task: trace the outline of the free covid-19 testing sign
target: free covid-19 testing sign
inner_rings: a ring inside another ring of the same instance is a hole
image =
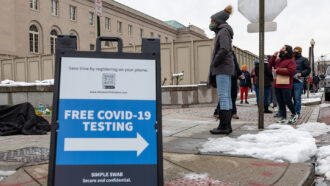
[[[62,57],[61,62],[58,110],[58,120],[59,126],[57,134],[55,172],[55,186],[78,185],[123,185],[146,186],[157,185],[157,133],[155,128],[156,118],[156,65],[155,60],[147,59],[121,59],[66,57]]]

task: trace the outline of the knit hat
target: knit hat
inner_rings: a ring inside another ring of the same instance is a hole
[[[299,53],[302,53],[302,48],[298,46],[297,45],[294,49],[294,50],[298,50]]]
[[[247,65],[242,65],[242,70],[246,70],[247,69]]]
[[[211,19],[215,21],[221,25],[222,24],[226,23],[226,22],[228,19],[230,15],[231,13],[232,15],[233,7],[230,5],[228,5],[225,9],[211,16]]]

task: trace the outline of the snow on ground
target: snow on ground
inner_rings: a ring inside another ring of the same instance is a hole
[[[312,136],[315,137],[325,134],[328,134],[326,133],[330,132],[330,126],[326,125],[325,123],[312,122],[308,123],[305,123],[296,127],[299,128],[296,130],[305,131],[310,132]]]
[[[321,96],[325,93],[321,92],[316,92],[318,93],[310,93],[309,96],[310,98],[323,97]],[[307,92],[306,94],[302,95],[302,99],[307,98]]]
[[[317,102],[321,102],[321,98],[305,98],[303,99],[302,100],[302,104],[313,103]]]
[[[297,130],[290,126],[286,125],[274,124],[268,127],[269,130],[262,131],[257,134],[249,134],[243,135],[237,138],[223,137],[225,138],[210,138],[202,147],[201,152],[219,152],[232,155],[237,155],[248,156],[257,158],[273,160],[278,161],[289,161],[293,163],[298,162],[305,162],[315,155],[317,151],[315,140],[312,135],[308,132],[300,130]]]
[[[316,170],[316,174],[321,175],[325,175],[326,179],[329,180],[330,180],[330,145],[322,147],[321,146],[318,150],[317,155]]]
[[[257,126],[245,125],[244,126],[240,128],[243,130],[248,130],[246,131],[254,130],[258,130],[258,127]]]
[[[0,170],[0,181],[6,177],[11,175],[15,173],[17,171],[4,171]]]
[[[34,82],[17,82],[10,80],[5,80],[0,82],[0,87],[5,87],[22,86],[41,86],[54,85],[54,79],[48,79],[50,80],[45,80],[41,81],[37,80]]]
[[[187,174],[186,173],[185,178],[193,180],[194,179],[206,179],[208,176],[208,174],[204,173],[206,174],[200,174],[192,173],[188,173],[190,174]]]
[[[317,154],[317,149],[314,137],[325,134],[330,131],[330,127],[323,123],[306,123],[299,126],[296,130],[292,126],[286,125],[274,124],[267,127],[267,130],[262,131],[257,134],[249,134],[243,135],[237,138],[224,137],[222,138],[210,138],[208,142],[204,143],[200,151],[205,153],[208,152],[218,152],[226,154],[235,155],[248,156],[262,159],[266,159],[278,161],[289,161],[293,163],[300,162],[304,162],[308,161]],[[248,125],[246,129],[250,129]]]

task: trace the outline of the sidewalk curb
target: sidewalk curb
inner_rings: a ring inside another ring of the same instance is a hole
[[[318,106],[314,108],[312,113],[309,119],[308,118],[308,122],[318,122],[319,115],[320,109],[320,107]]]

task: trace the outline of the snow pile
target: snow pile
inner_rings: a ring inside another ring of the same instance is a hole
[[[37,80],[34,82],[17,82],[10,80],[5,80],[0,82],[0,87],[5,87],[22,86],[41,86],[54,85],[54,79],[48,79],[50,80],[45,80],[41,81]]]
[[[322,103],[320,106],[320,108],[323,108],[330,107],[330,104],[328,104]]]
[[[15,173],[17,171],[4,171],[0,170],[0,181],[4,179],[6,177],[11,175]]]
[[[258,130],[258,127],[257,126],[245,125],[244,126],[240,128],[243,130],[247,130],[248,131],[253,130],[251,131]]]
[[[193,180],[194,179],[206,179],[208,176],[208,174],[204,173],[206,174],[200,174],[192,173],[188,173],[190,174],[187,174],[186,173],[185,178]]]
[[[302,104],[313,103],[317,102],[321,102],[321,98],[305,98],[307,99],[302,99]]]
[[[317,156],[316,169],[316,173],[319,175],[325,175],[326,179],[330,180],[330,144],[329,146],[325,146],[318,149]]]
[[[325,123],[311,122],[309,123],[305,123],[301,125],[299,125],[297,130],[309,132],[313,137],[316,137],[321,135],[326,134],[329,132],[330,132],[330,126],[326,125]]]
[[[280,161],[289,161],[293,163],[300,162],[304,162],[310,160],[310,158],[316,154],[317,150],[315,140],[312,135],[308,132],[301,130],[297,130],[290,126],[286,125],[273,124],[267,128],[271,130],[262,131],[257,134],[249,134],[243,135],[237,138],[232,138],[228,137],[213,139],[215,138],[210,138],[209,141],[204,144],[201,149],[200,152],[204,153],[209,152],[219,152],[232,155],[244,155],[253,157],[257,158],[273,160]]]

